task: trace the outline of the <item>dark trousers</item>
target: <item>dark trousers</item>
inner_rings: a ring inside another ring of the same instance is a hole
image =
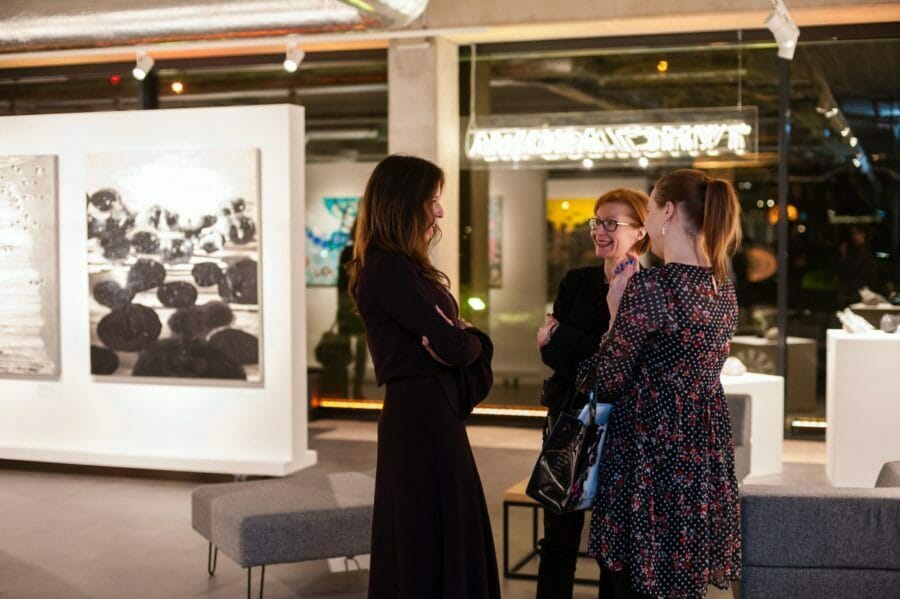
[[[632,590],[629,580],[628,574],[626,570],[618,571],[613,571],[606,568],[601,564],[601,572],[599,592],[599,599],[655,599],[655,596],[645,594]]]
[[[576,511],[561,515],[557,515],[544,509],[544,537],[540,542],[540,561],[537,586],[537,599],[572,599],[574,579],[585,513],[584,511]]]

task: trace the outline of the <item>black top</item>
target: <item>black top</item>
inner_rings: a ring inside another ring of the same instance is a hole
[[[367,338],[375,369],[376,380],[379,386],[397,379],[424,376],[445,375],[454,370],[435,362],[422,345],[422,336],[427,337],[434,352],[453,367],[457,368],[471,365],[482,355],[482,345],[477,334],[448,324],[435,310],[436,304],[452,320],[458,319],[458,309],[455,301],[447,291],[431,283],[420,274],[414,261],[399,254],[372,249],[366,255],[356,290],[356,300],[367,331]]]
[[[552,314],[560,323],[550,340],[541,350],[542,361],[555,371],[549,385],[556,387],[561,401],[554,401],[549,407],[554,410],[579,406],[569,405],[573,395],[578,363],[594,354],[597,350],[601,339],[608,329],[610,317],[607,301],[608,285],[605,281],[603,266],[574,269],[568,272],[560,283]]]

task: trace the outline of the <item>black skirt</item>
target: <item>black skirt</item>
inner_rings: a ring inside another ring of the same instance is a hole
[[[463,421],[456,418],[435,377],[418,377],[389,382],[378,430],[378,450],[368,599],[500,599],[499,579],[491,528],[483,491]]]

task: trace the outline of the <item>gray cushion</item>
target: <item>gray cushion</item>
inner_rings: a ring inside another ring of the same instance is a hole
[[[742,394],[727,394],[726,398],[728,405],[733,434],[735,453],[735,471],[738,482],[742,480],[749,474],[751,466],[751,396]]]
[[[207,485],[196,488],[192,495],[192,527],[242,567],[366,554],[370,546],[374,481],[368,476],[354,472],[327,474],[315,471],[304,471],[283,479]]]
[[[751,464],[751,454],[749,444],[748,445],[740,446],[736,445],[734,449],[734,462],[736,478],[740,482],[749,475]]]
[[[802,599],[844,599],[855,598],[878,599],[896,599],[900,594],[900,571],[882,570],[866,570],[745,567],[740,585],[742,599],[768,599],[779,598]]]
[[[749,445],[751,437],[751,396],[742,394],[727,394],[726,396],[732,427],[735,446]]]
[[[893,461],[885,463],[880,471],[875,486],[876,488],[893,487],[900,487],[900,461]]]
[[[900,570],[900,489],[806,488],[775,486],[743,486],[742,491],[742,520],[743,558],[745,566],[754,566]]]

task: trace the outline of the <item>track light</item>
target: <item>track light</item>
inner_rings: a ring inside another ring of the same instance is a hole
[[[151,71],[155,62],[153,58],[144,52],[138,52],[136,60],[136,64],[132,72],[134,78],[142,82]]]
[[[283,66],[284,70],[289,73],[293,73],[297,71],[305,56],[305,52],[298,46],[296,42],[289,42],[286,49],[286,54]]]
[[[800,33],[799,29],[794,22],[782,0],[773,0],[773,10],[765,20],[765,24],[772,33],[778,46],[778,57],[788,60],[792,60]]]

